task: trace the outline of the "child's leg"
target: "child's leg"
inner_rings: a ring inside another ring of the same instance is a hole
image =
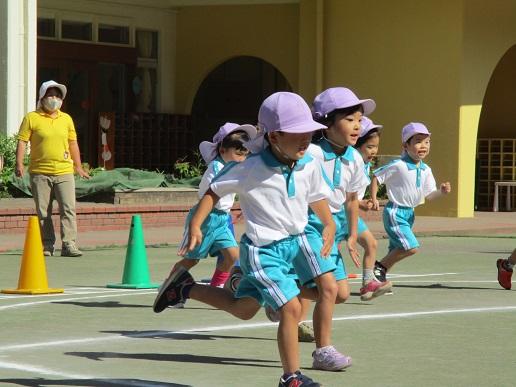
[[[280,314],[281,316],[277,333],[278,347],[283,369],[285,374],[292,374],[299,370],[299,348],[297,332],[298,323],[301,317],[301,305],[297,297],[294,297],[280,308]]]
[[[221,249],[220,252],[223,256],[223,260],[217,262],[217,266],[211,280],[210,285],[215,287],[220,286],[225,284],[230,275],[230,271],[234,264],[238,260],[239,254],[239,249],[236,247],[231,247],[229,248]]]
[[[332,272],[320,276],[315,279],[319,294],[313,313],[313,321],[316,343],[317,349],[331,344],[331,332],[333,312],[337,293],[337,284]]]
[[[363,263],[363,282],[364,284],[374,279],[373,271],[376,258],[377,248],[377,242],[372,233],[368,230],[367,230],[358,235],[358,242],[364,250]]]
[[[390,251],[380,262],[388,271],[398,262],[404,259],[417,253],[417,248],[407,250],[396,248]]]
[[[261,307],[257,300],[251,297],[236,298],[231,291],[225,289],[209,287],[207,286],[194,284],[190,290],[189,294],[189,298],[199,301],[225,311],[243,320],[248,320],[255,316],[258,311]]]
[[[197,259],[192,259],[184,258],[179,261],[175,263],[171,270],[169,274],[169,276],[180,267],[184,268],[188,271],[193,267],[198,264],[199,260]]]
[[[350,294],[350,288],[349,283],[347,279],[337,280],[337,294],[335,302],[337,304],[345,303],[349,298]]]

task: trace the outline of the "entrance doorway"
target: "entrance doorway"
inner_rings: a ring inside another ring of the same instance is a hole
[[[136,62],[136,52],[135,48],[116,47],[88,44],[53,41],[38,39],[38,54],[37,77],[38,87],[43,82],[51,79],[66,85],[68,92],[63,104],[63,111],[67,113],[72,117],[78,137],[82,160],[92,166],[98,166],[98,155],[101,148],[98,124],[99,112],[116,112],[133,111],[135,102],[134,94],[129,86],[130,80],[134,74]]]
[[[211,139],[221,125],[228,122],[256,124],[259,107],[264,99],[271,94],[278,91],[291,91],[292,89],[286,78],[271,64],[257,57],[245,56],[241,56],[231,59],[217,66],[203,81],[195,97],[191,112],[192,120],[192,127],[196,143]]]
[[[516,100],[516,49],[516,45],[510,48],[501,59],[494,70],[486,90],[479,121],[477,145],[476,207],[480,210],[492,210],[494,205],[495,183],[500,182],[516,182],[516,110],[513,105]],[[500,204],[504,203],[512,204],[513,211],[516,206],[516,188],[499,189],[500,211],[510,206]]]

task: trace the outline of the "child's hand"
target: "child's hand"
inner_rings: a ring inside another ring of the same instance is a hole
[[[321,249],[321,256],[324,257],[328,257],[331,252],[334,243],[335,231],[335,225],[331,226],[325,226],[322,233],[323,245]]]
[[[180,256],[184,256],[189,252],[193,250],[196,246],[200,245],[201,242],[203,238],[202,232],[201,232],[200,228],[196,227],[192,228],[191,226],[190,228],[187,243],[184,244],[183,247],[178,250],[178,255]]]
[[[379,211],[380,207],[379,201],[375,198],[370,200],[372,204],[372,209],[375,211]]]
[[[362,200],[360,201],[359,202],[359,208],[364,211],[368,211],[372,209],[373,208],[373,204],[372,200]]]
[[[440,185],[440,190],[442,194],[449,194],[451,191],[451,184],[449,182],[445,182]]]
[[[361,267],[360,260],[359,261],[360,256],[358,251],[356,248],[357,240],[356,236],[350,236],[347,240],[346,242],[346,246],[351,257],[356,267],[359,268]]]

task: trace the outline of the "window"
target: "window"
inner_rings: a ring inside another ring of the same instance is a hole
[[[129,27],[118,26],[103,24],[99,24],[98,31],[98,41],[108,43],[129,44]]]
[[[38,18],[37,21],[37,35],[41,37],[52,37],[52,38],[56,37],[56,24],[54,19],[48,18]]]
[[[88,22],[68,21],[63,20],[61,25],[62,31],[62,39],[69,39],[78,40],[91,41],[92,39],[92,23]]]

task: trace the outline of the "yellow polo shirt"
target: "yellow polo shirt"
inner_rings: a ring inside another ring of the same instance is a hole
[[[74,172],[73,163],[70,153],[68,141],[77,140],[77,136],[72,119],[69,115],[59,110],[56,118],[51,117],[43,111],[38,110],[29,113],[25,116],[21,124],[17,139],[23,141],[30,142],[31,150],[30,157],[29,172],[37,174],[56,175],[68,174]]]

